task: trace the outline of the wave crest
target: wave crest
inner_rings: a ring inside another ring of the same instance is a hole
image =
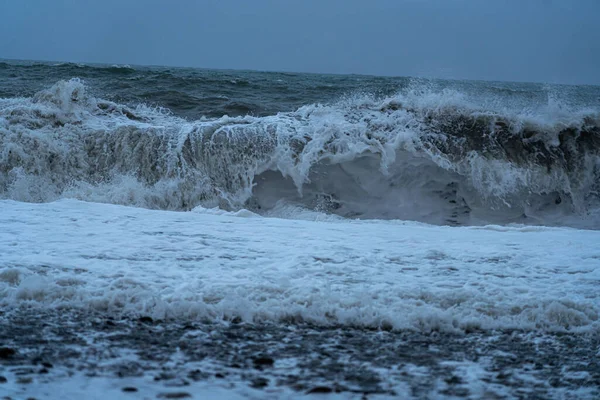
[[[0,197],[41,203],[64,197],[165,209],[189,210],[199,205],[233,210],[244,208],[270,215],[285,204],[348,217],[409,219],[442,224],[471,224],[493,222],[513,222],[599,226],[589,215],[597,215],[600,171],[600,113],[596,110],[571,110],[551,103],[544,112],[510,112],[477,107],[456,91],[428,92],[409,90],[381,101],[360,96],[329,105],[309,104],[295,111],[264,117],[224,117],[191,121],[176,117],[167,110],[140,105],[131,107],[92,97],[81,79],[61,81],[30,98],[0,99]]]

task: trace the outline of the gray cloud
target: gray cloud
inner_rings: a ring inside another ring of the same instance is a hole
[[[596,0],[329,0],[177,0],[117,0],[87,1],[3,0],[0,5],[3,22],[0,26],[0,57],[8,58],[86,62],[168,65],[219,68],[412,76],[428,76],[463,79],[505,80],[600,84],[600,25],[596,22],[600,11],[600,2]]]

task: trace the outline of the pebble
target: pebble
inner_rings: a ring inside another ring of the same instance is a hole
[[[32,383],[33,379],[30,377],[21,377],[17,379],[17,383],[20,384],[27,384]]]
[[[6,359],[11,357],[15,355],[16,354],[16,350],[8,347],[0,347],[0,359]]]
[[[329,387],[325,386],[316,386],[308,391],[307,394],[321,394],[332,393],[333,391],[333,389]]]
[[[264,387],[268,386],[268,380],[264,378],[260,377],[255,379],[254,379],[251,386],[254,388],[264,388]]]
[[[170,393],[162,393],[157,396],[158,398],[171,399],[177,399],[190,398],[192,397],[189,393],[185,392],[174,392]]]
[[[206,373],[204,373],[200,370],[198,369],[190,371],[187,375],[187,378],[197,381],[208,378],[209,375]]]
[[[274,360],[270,357],[264,356],[260,356],[262,357],[255,358],[253,361],[255,366],[258,367],[269,366],[273,366],[274,362]]]
[[[451,377],[446,379],[445,382],[450,385],[462,384],[462,379],[459,377],[454,375]]]

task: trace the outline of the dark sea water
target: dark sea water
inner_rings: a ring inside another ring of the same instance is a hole
[[[319,103],[335,103],[346,97],[365,95],[381,98],[391,97],[410,88],[420,88],[424,91],[438,92],[445,90],[454,90],[474,100],[502,109],[518,110],[522,108],[537,109],[554,100],[572,107],[600,108],[600,86],[576,86],[528,83],[469,81],[455,81],[398,77],[385,77],[354,75],[337,75],[226,70],[212,70],[192,68],[159,67],[38,62],[5,60],[0,62],[0,98],[29,97],[40,91],[50,87],[60,80],[68,80],[75,77],[83,79],[92,94],[104,99],[132,106],[142,103],[167,108],[176,115],[193,120],[203,117],[240,116],[247,115],[264,116],[293,111],[304,105]]]

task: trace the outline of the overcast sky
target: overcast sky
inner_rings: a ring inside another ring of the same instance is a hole
[[[0,58],[129,64],[145,64],[234,69],[439,77],[446,78],[600,84],[600,0],[170,0],[0,0]]]

